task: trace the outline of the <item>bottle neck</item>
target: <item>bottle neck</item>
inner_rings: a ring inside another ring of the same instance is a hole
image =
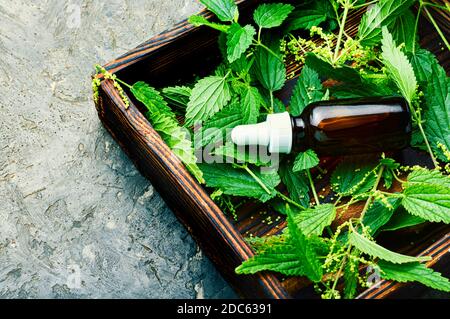
[[[307,138],[306,125],[305,121],[303,120],[301,116],[296,116],[298,117],[293,117],[291,118],[292,124],[292,133],[293,131],[292,138],[292,144],[293,150],[300,151],[308,149],[309,147]]]

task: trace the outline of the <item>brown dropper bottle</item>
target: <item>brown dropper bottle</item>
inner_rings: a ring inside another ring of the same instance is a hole
[[[259,145],[268,146],[270,153],[284,153],[299,152],[311,148],[321,155],[346,155],[400,150],[408,146],[411,138],[411,118],[407,102],[402,97],[379,97],[375,98],[368,98],[322,101],[310,104],[300,116],[293,117],[286,113],[268,115],[266,122],[252,125],[237,126],[232,133],[232,139],[238,145]]]

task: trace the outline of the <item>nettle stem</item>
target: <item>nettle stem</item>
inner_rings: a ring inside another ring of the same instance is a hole
[[[315,202],[316,200],[316,205],[320,205],[320,203],[314,183],[309,169],[307,170],[306,171],[307,175],[309,180],[311,189],[314,197]]]
[[[371,194],[367,200],[363,209],[361,213],[360,220],[362,221],[368,209],[369,208],[374,196],[373,197],[373,192],[377,191],[385,167],[386,166],[382,165],[379,170],[378,172],[376,181],[371,191]]]
[[[265,45],[260,41],[256,41],[255,40],[254,45],[262,47],[264,49],[275,57],[280,61],[284,63],[283,59],[277,54],[275,52]]]
[[[421,122],[418,122],[417,124],[422,135],[427,148],[432,160],[433,164],[437,170],[438,169],[440,168],[439,164],[436,159],[434,155],[430,145],[427,137],[425,133]]]
[[[418,29],[418,25],[421,14],[421,13],[423,6],[422,2],[420,2],[417,15],[415,21],[413,37],[414,37],[412,47],[412,52],[415,53],[416,45],[416,41]]]
[[[335,280],[332,287],[332,291],[335,291],[337,284],[341,276],[347,261],[347,259],[350,254],[352,249],[352,245],[349,244],[349,245],[346,252],[344,257],[343,257],[341,265],[336,275]]]
[[[285,201],[293,205],[302,210],[305,210],[306,208],[300,204],[291,199],[287,196],[280,192],[277,192],[277,196],[278,196]]]
[[[270,195],[272,195],[273,194],[260,178],[246,165],[245,164],[243,165],[236,165],[236,167],[243,169],[260,185],[262,189]],[[288,197],[280,192],[277,191],[276,193],[278,197],[282,198],[284,200],[300,209],[305,210],[306,208]]]
[[[430,21],[434,27],[444,43],[449,51],[450,51],[450,44],[441,30],[433,17],[429,11],[425,6],[423,9],[427,15]]]
[[[338,60],[341,43],[344,32],[346,22],[350,6],[348,2],[346,2],[344,6],[344,10],[341,25],[340,23],[340,28],[337,40],[334,56],[334,62],[336,62]]]
[[[130,89],[132,89],[132,86],[116,77],[114,80],[121,84]]]
[[[412,105],[412,103],[408,101],[409,107],[411,111],[413,118],[417,124],[422,135],[427,148],[429,154],[436,169],[439,169],[440,167],[435,157],[424,130],[422,125],[422,121],[420,111],[416,110]]]
[[[259,184],[263,189],[266,193],[267,192],[270,196],[272,193],[262,181],[247,165],[243,165],[241,166],[237,166],[243,169]]]
[[[271,104],[270,109],[270,113],[274,113],[274,97],[273,92],[274,91],[270,90],[270,102]]]

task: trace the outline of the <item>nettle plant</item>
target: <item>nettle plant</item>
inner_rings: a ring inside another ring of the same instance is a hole
[[[213,190],[211,197],[227,212],[235,215],[238,202],[249,200],[266,203],[287,218],[287,228],[278,235],[260,238],[252,237],[247,239],[257,254],[235,269],[238,274],[251,274],[261,271],[273,271],[288,276],[305,276],[313,282],[318,293],[324,298],[354,298],[359,287],[368,287],[370,272],[361,271],[365,266],[374,271],[382,278],[402,282],[416,281],[433,288],[450,292],[450,281],[424,264],[428,257],[413,257],[390,251],[374,241],[378,234],[426,223],[450,223],[450,82],[445,71],[432,53],[419,46],[417,36],[419,17],[422,12],[426,14],[440,36],[445,50],[450,50],[450,45],[428,10],[431,5],[446,11],[450,8],[419,0],[382,0],[378,1],[340,0],[300,1],[295,5],[279,3],[261,4],[255,11],[249,24],[242,24],[237,7],[233,0],[199,0],[218,17],[216,23],[194,15],[189,21],[196,26],[208,26],[220,32],[219,45],[223,60],[214,73],[191,84],[158,90],[141,81],[130,86],[100,67],[96,69],[114,83],[128,105],[123,85],[146,107],[146,115],[153,127],[197,179]],[[334,196],[321,199],[315,188],[314,179],[322,176],[319,158],[313,150],[302,152],[292,161],[289,156],[281,157],[275,170],[271,159],[235,147],[230,141],[229,130],[238,125],[256,123],[268,114],[287,111],[297,117],[309,103],[341,97],[404,96],[409,104],[414,130],[411,146],[429,153],[433,168],[403,166],[381,153],[375,161],[372,157],[353,157],[342,161],[331,175],[330,183]],[[286,72],[286,62],[288,57],[303,68],[293,91],[288,109],[275,95],[293,75]],[[351,36],[345,31],[349,14],[367,7],[355,36]],[[354,203],[363,203],[361,213],[334,227],[332,223],[346,212]],[[223,163],[198,163],[198,156],[207,146],[210,153],[228,159]],[[98,97],[99,80],[94,80],[94,98]],[[177,115],[184,115],[184,126],[177,119]],[[416,17],[410,8],[418,4]],[[312,171],[321,172],[315,177]]]

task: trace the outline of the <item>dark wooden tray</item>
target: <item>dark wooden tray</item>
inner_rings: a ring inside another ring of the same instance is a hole
[[[243,238],[250,234],[261,236],[279,232],[286,225],[283,219],[268,225],[261,221],[268,216],[261,216],[262,205],[244,205],[238,212],[237,222],[225,215],[211,199],[203,187],[199,185],[151,126],[141,111],[141,106],[134,99],[127,110],[117,91],[110,81],[102,81],[99,100],[96,106],[100,119],[105,127],[133,161],[142,174],[149,179],[193,237],[222,274],[241,296],[251,298],[309,298],[315,295],[309,282],[303,278],[291,278],[285,279],[272,273],[263,273],[251,276],[237,276],[233,270],[243,261],[253,256],[253,251]],[[185,20],[171,29],[153,38],[115,60],[107,64],[105,68],[127,82],[145,81],[156,87],[179,84],[191,79],[196,75],[205,76],[220,62],[217,44],[217,32],[207,28],[194,28]],[[425,254],[434,257],[428,264],[449,276],[450,247],[450,227],[439,225],[429,225],[404,232],[401,242],[398,237],[386,236],[382,240],[398,250],[412,254]],[[394,283],[382,281],[378,288],[371,288],[362,293],[359,298],[391,298],[413,296],[412,291],[418,291],[420,285]],[[421,21],[421,39],[422,45],[435,53],[448,72],[450,64],[449,52],[441,50],[438,36],[423,17]],[[247,0],[238,2],[243,17],[248,16],[261,1]],[[348,33],[355,34],[362,11],[350,16]],[[443,27],[444,33],[449,34],[448,16],[438,12],[433,12]],[[331,171],[339,159],[326,159],[323,165]],[[408,161],[415,160],[418,155],[412,151],[403,155]],[[288,62],[288,72],[298,73],[298,67]],[[328,191],[325,178],[319,188],[325,188],[324,193]],[[208,18],[212,16],[204,10],[201,14]],[[284,94],[289,94],[289,89],[285,89]],[[277,215],[268,210],[268,214]]]

